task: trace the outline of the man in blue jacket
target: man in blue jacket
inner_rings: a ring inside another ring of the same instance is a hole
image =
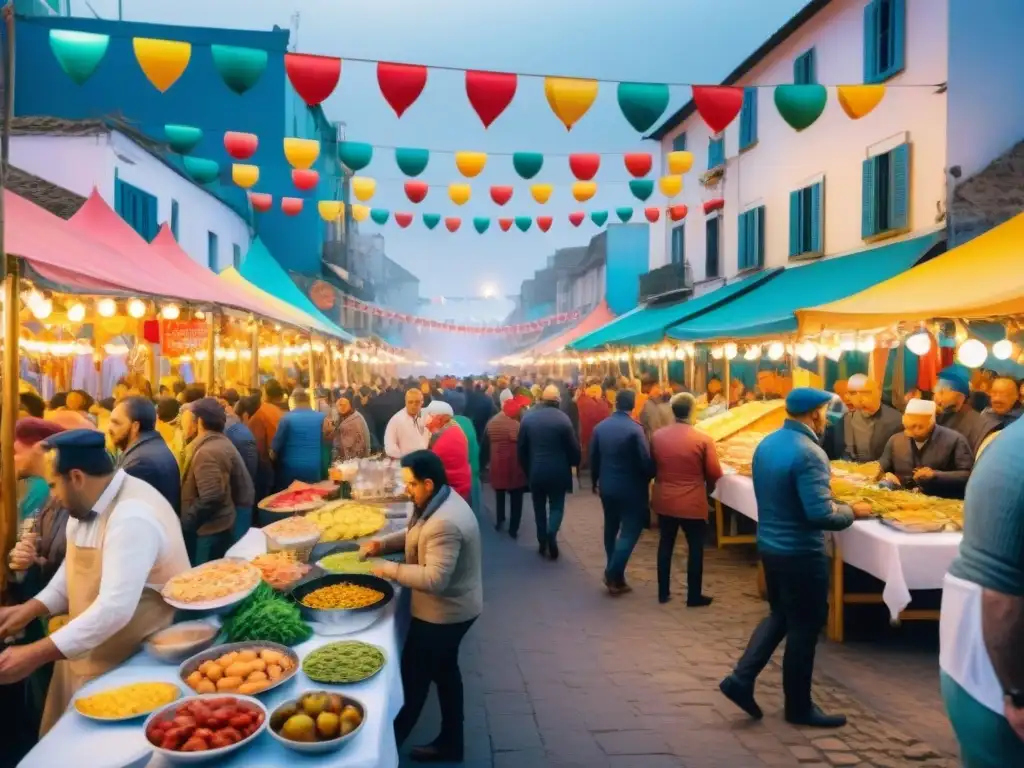
[[[604,542],[607,559],[604,583],[612,595],[620,595],[631,590],[625,579],[626,566],[640,536],[649,519],[649,483],[654,474],[654,467],[646,437],[642,427],[630,416],[635,406],[636,392],[625,388],[616,394],[616,412],[597,425],[592,434],[589,450],[589,463],[594,491],[599,492],[604,515]]]
[[[167,444],[156,430],[157,413],[154,403],[145,397],[135,396],[123,399],[112,411],[108,428],[109,436],[113,445],[120,453],[118,467],[131,476],[144,481],[157,490],[168,502],[177,514],[181,514],[181,476],[177,461]]]
[[[754,699],[754,682],[784,638],[787,642],[783,660],[783,685],[786,721],[794,724],[832,729],[846,724],[846,716],[825,714],[812,702],[811,689],[816,642],[828,615],[829,567],[824,531],[841,531],[853,524],[855,517],[870,515],[870,506],[853,508],[833,500],[830,488],[830,464],[819,443],[827,424],[827,407],[833,396],[828,392],[810,388],[795,388],[786,398],[787,418],[783,427],[766,437],[755,450],[751,469],[758,512],[757,542],[766,578],[770,613],[755,630],[744,653],[731,674],[719,686],[723,694],[756,720],[764,715]]]
[[[293,409],[282,415],[271,445],[271,457],[275,464],[275,474],[278,490],[285,489],[296,480],[308,483],[316,483],[324,479],[322,463],[322,449],[325,441],[323,425],[326,415],[312,409],[309,396],[306,390],[297,387],[292,393]]]

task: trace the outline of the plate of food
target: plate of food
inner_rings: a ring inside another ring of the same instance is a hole
[[[336,750],[356,736],[365,720],[366,708],[362,702],[352,697],[329,691],[307,691],[298,698],[281,703],[271,714],[269,720],[269,730],[273,738],[290,750],[311,754],[321,753]]]
[[[321,531],[320,542],[334,542],[360,539],[377,533],[387,525],[386,513],[381,507],[350,501],[342,501],[328,504],[317,510],[306,515],[306,519],[313,521]]]
[[[251,563],[259,569],[265,582],[274,589],[280,591],[286,590],[308,575],[313,567],[300,561],[294,551],[288,550],[282,550],[259,555],[252,559]]]
[[[144,643],[144,649],[148,654],[165,663],[177,663],[211,646],[221,631],[219,626],[204,620],[177,623],[148,637]]]
[[[284,490],[266,497],[258,503],[259,509],[276,514],[287,514],[311,511],[323,506],[326,502],[328,496],[337,489],[333,487],[316,486],[305,484],[293,484],[292,486]]]
[[[77,713],[89,719],[102,722],[119,722],[131,720],[146,716],[178,699],[182,696],[182,691],[176,684],[163,682],[139,682],[105,689],[97,692],[79,696],[74,700],[73,707]]]
[[[220,645],[197,654],[182,663],[179,669],[179,677],[187,686],[198,694],[236,694],[250,696],[265,693],[286,682],[294,676],[299,666],[298,656],[292,649],[276,643],[266,642],[241,642]]]
[[[267,728],[268,713],[266,707],[254,697],[235,695],[204,695],[189,697],[164,707],[150,715],[144,725],[145,736],[156,752],[172,763],[198,763],[218,761],[256,740],[261,732]]]
[[[361,682],[371,678],[381,670],[386,662],[386,656],[383,650],[377,646],[360,641],[348,640],[329,643],[307,654],[302,663],[302,670],[307,677],[315,682],[327,684],[348,684]]]
[[[166,603],[181,610],[202,611],[227,609],[246,598],[262,580],[260,569],[241,558],[222,558],[190,569],[174,577],[164,585],[161,594]]]

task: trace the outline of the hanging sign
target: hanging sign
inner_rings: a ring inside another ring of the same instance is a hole
[[[179,357],[203,348],[207,343],[208,329],[207,321],[199,320],[166,320],[162,322],[161,345],[161,355],[168,357]]]

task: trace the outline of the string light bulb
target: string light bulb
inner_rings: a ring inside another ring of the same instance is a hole
[[[161,308],[161,317],[166,320],[176,320],[180,315],[180,310],[178,306],[174,304],[168,304]]]
[[[803,343],[799,346],[797,351],[800,358],[805,362],[812,362],[818,357],[818,348],[813,342],[808,341]]]
[[[116,314],[117,308],[117,303],[112,299],[106,298],[100,300],[97,304],[97,312],[101,317],[108,318],[112,317]]]
[[[867,336],[857,341],[857,348],[859,352],[867,354],[873,352],[876,346],[876,339],[872,336]]]
[[[86,312],[85,306],[80,303],[76,303],[67,309],[67,314],[68,320],[75,323],[80,322],[85,318]]]
[[[127,310],[129,315],[133,318],[138,319],[142,318],[146,312],[146,306],[144,302],[138,299],[132,299],[128,304]]]
[[[1013,343],[1008,339],[1004,339],[994,343],[992,347],[992,353],[995,358],[1001,360],[1007,360],[1013,353]]]
[[[918,356],[922,356],[928,353],[931,349],[931,337],[927,332],[922,331],[909,336],[906,341],[906,347],[914,354]]]
[[[984,362],[988,355],[988,351],[983,343],[976,339],[968,339],[961,344],[957,351],[957,360],[963,365],[968,368],[979,368]]]
[[[780,342],[774,342],[769,345],[767,353],[770,360],[775,361],[779,360],[785,355],[785,346]]]
[[[713,359],[717,360],[721,360],[723,357],[723,351],[722,347],[713,347],[711,351],[711,355]]]
[[[41,299],[40,301],[34,302],[31,306],[31,312],[36,319],[43,320],[47,318],[51,315],[53,308],[52,300],[46,299]]]
[[[751,361],[759,360],[762,355],[762,349],[761,345],[756,344],[748,346],[748,347],[744,354],[744,360]]]
[[[725,344],[723,349],[724,355],[728,360],[732,360],[737,356],[738,352],[738,346],[734,343],[730,342]]]

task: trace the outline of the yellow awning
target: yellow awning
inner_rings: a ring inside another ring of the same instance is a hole
[[[286,302],[266,292],[249,282],[232,266],[219,273],[220,278],[244,291],[257,300],[267,305],[268,309],[277,317],[287,318],[287,322],[303,329],[309,329],[333,337],[338,337],[337,331]]]
[[[814,335],[824,331],[848,331],[880,329],[904,322],[916,322],[939,318],[978,320],[1024,314],[1024,216],[1020,214],[1009,221],[966,243],[892,278],[844,299],[796,312],[801,335]]]

